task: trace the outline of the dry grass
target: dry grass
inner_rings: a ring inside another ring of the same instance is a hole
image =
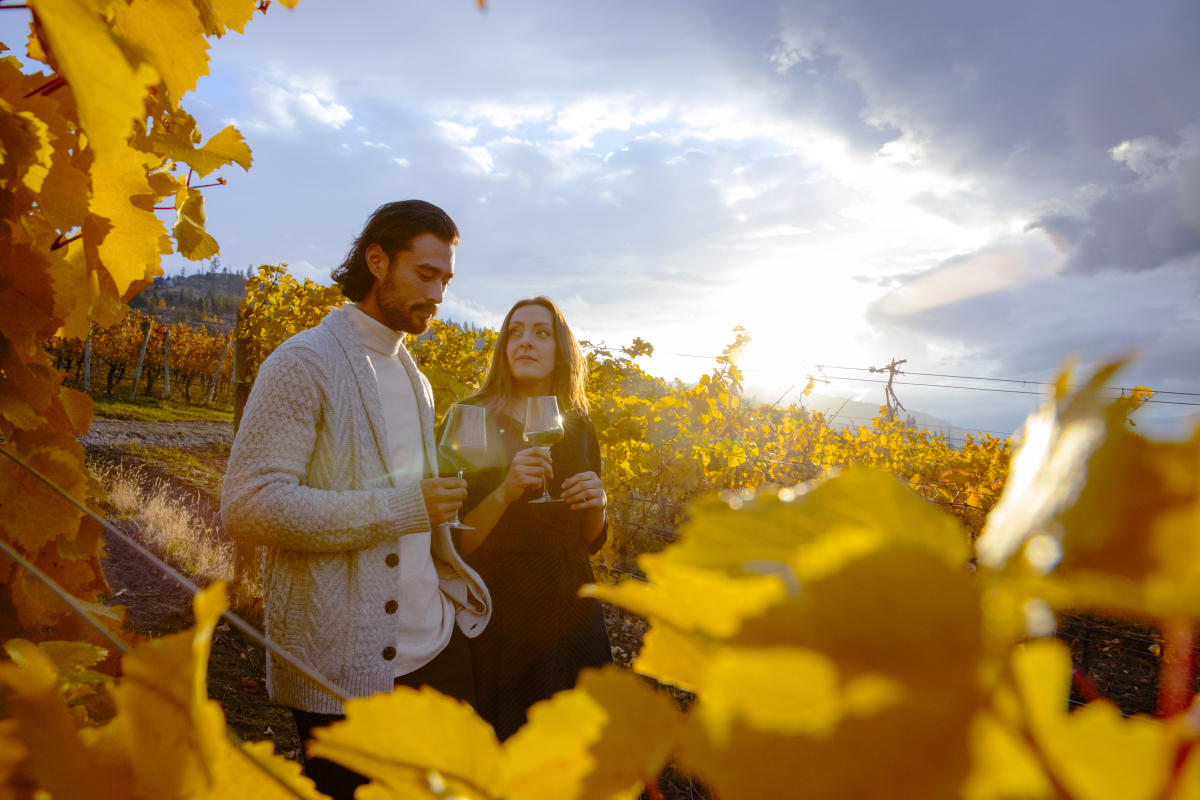
[[[149,478],[141,468],[109,464],[94,468],[98,479],[106,491],[110,517],[131,520],[136,523],[143,544],[172,566],[190,576],[203,586],[219,579],[228,583],[232,604],[235,608],[250,602],[250,598],[260,594],[259,587],[246,586],[244,581],[235,580],[235,548],[220,530],[207,523],[192,510],[183,491],[172,488],[166,480]]]

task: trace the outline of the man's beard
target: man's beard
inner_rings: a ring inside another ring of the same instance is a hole
[[[385,323],[389,328],[398,333],[421,334],[428,330],[437,312],[437,306],[433,304],[419,303],[406,308],[397,308],[381,304],[380,308],[384,315]],[[421,312],[428,312],[428,316]]]

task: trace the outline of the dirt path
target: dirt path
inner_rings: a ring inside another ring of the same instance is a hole
[[[197,447],[220,445],[227,447],[232,444],[234,432],[232,423],[208,422],[141,422],[98,418],[93,421],[87,433],[81,440],[85,446],[114,447],[148,446],[171,447]]]
[[[205,422],[150,423],[97,418],[82,439],[90,463],[98,467],[117,466],[139,472],[146,484],[167,485],[173,507],[186,508],[216,531],[223,531],[219,516],[219,498],[212,492],[171,472],[166,466],[146,458],[141,448],[166,448],[182,450],[222,471],[233,436],[233,424]],[[300,744],[291,713],[268,700],[265,690],[265,657],[262,648],[222,621],[214,634],[207,673],[209,696],[221,703],[229,728],[244,741],[273,740],[278,753],[290,758],[299,758]],[[104,534],[108,557],[102,562],[114,603],[125,606],[129,629],[151,637],[173,633],[192,625],[191,592],[115,535]],[[115,523],[123,532],[141,541],[137,523],[126,519]]]

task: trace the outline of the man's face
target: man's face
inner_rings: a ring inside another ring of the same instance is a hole
[[[396,332],[419,334],[427,330],[444,296],[445,290],[454,273],[454,247],[430,233],[424,233],[413,239],[410,249],[396,252],[390,259],[376,243],[368,247],[365,255],[376,280],[372,293],[378,313],[377,319]],[[371,306],[370,294],[365,302]]]

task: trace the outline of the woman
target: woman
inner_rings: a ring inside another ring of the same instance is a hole
[[[469,495],[460,513],[463,522],[475,529],[460,532],[459,549],[488,585],[493,601],[493,618],[482,634],[471,641],[479,712],[503,740],[524,724],[529,706],[575,684],[579,669],[612,662],[601,606],[596,600],[576,597],[579,586],[593,580],[588,554],[598,551],[606,536],[606,495],[600,479],[600,453],[595,433],[587,414],[584,363],[578,344],[555,303],[541,296],[519,301],[507,314],[495,347],[490,372],[481,390],[466,402],[486,407],[491,426],[503,443],[505,468],[482,470],[468,477]],[[564,438],[547,451],[522,442],[527,397],[556,395],[563,418]],[[565,502],[537,504],[527,502],[542,492],[543,476],[549,477],[551,494]]]

